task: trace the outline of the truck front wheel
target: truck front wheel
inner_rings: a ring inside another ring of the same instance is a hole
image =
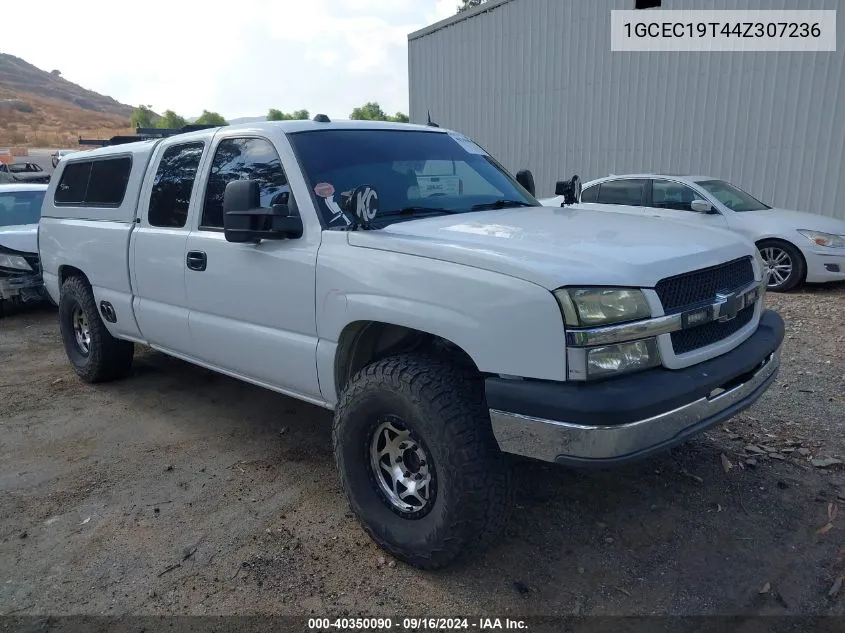
[[[59,304],[59,315],[61,335],[67,355],[76,373],[87,382],[102,382],[122,378],[128,375],[133,360],[134,346],[131,342],[116,339],[109,333],[98,312],[92,290],[86,280],[78,276],[71,276],[63,283]]]
[[[424,356],[407,355],[388,358],[369,365],[352,378],[344,390],[335,411],[333,431],[334,452],[341,482],[351,507],[370,536],[381,548],[415,567],[431,569],[444,566],[465,551],[479,548],[500,532],[508,504],[509,479],[506,465],[493,436],[480,382],[446,361]]]

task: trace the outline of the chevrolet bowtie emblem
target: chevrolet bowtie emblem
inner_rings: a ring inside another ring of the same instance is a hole
[[[743,299],[735,293],[726,293],[728,294],[717,293],[715,302],[718,307],[718,322],[724,322],[729,321],[735,318],[743,305]]]

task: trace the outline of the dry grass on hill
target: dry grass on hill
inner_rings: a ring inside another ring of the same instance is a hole
[[[114,114],[84,109],[65,101],[38,96],[31,93],[14,90],[0,85],[0,146],[49,147],[73,148],[77,146],[79,137],[88,138],[105,138],[120,134],[129,134],[134,133],[127,118]],[[2,106],[4,99],[11,99],[24,104],[23,108],[16,107],[13,103]],[[27,112],[22,109],[32,110]]]

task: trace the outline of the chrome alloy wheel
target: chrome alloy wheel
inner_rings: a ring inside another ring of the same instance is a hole
[[[73,309],[71,317],[71,322],[77,347],[82,354],[87,356],[90,351],[91,336],[87,318],[81,306],[78,303]]]
[[[384,416],[379,419],[370,441],[370,462],[372,473],[385,500],[390,507],[401,514],[421,515],[428,512],[433,504],[436,490],[436,480],[432,463],[422,444],[414,438],[396,416]]]
[[[794,264],[789,254],[784,250],[775,246],[768,246],[760,250],[760,254],[766,267],[766,272],[768,272],[768,281],[767,285],[770,289],[778,287],[785,283],[792,273]]]

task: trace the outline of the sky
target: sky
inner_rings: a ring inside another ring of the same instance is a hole
[[[169,108],[186,117],[198,116],[204,109],[218,112],[228,119],[265,114],[272,107],[288,112],[302,108],[346,119],[354,106],[377,100],[387,113],[408,112],[407,34],[454,14],[459,0],[240,0],[224,3],[219,0],[147,0],[131,3],[124,0],[41,0],[36,13],[26,2],[13,2],[2,10],[5,23],[16,27],[3,29],[0,52],[12,54],[46,71],[58,69],[66,79],[130,105],[147,104],[160,113]]]

